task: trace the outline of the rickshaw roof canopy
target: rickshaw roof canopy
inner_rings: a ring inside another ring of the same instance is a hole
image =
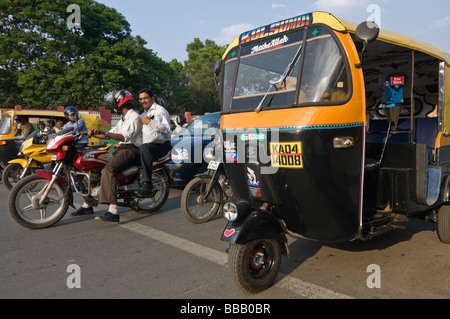
[[[402,34],[381,29],[377,40],[393,44],[399,46],[422,52],[445,62],[450,67],[450,54],[444,52],[437,47],[417,40]],[[354,33],[358,25],[359,24],[340,19],[332,14],[330,13],[318,11],[306,14],[313,18],[311,24],[324,24],[336,31]],[[239,41],[242,35],[249,33],[247,31],[235,39],[229,46],[223,56],[224,59],[229,51],[233,48],[239,45]],[[287,21],[291,19],[287,19],[282,21]]]

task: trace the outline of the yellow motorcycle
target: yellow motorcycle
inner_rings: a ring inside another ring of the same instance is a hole
[[[10,160],[4,169],[2,175],[2,179],[5,186],[9,191],[22,178],[33,173],[36,168],[43,169],[45,164],[51,164],[51,154],[46,152],[46,141],[45,137],[39,136],[34,132],[24,141],[20,147],[18,155],[21,158]]]

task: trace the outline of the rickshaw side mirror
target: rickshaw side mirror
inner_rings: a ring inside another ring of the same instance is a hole
[[[375,40],[378,36],[380,31],[380,29],[376,23],[374,22],[369,21],[365,21],[358,25],[358,26],[355,31],[356,40],[366,45],[371,42]]]
[[[222,64],[222,60],[218,60],[215,65],[213,70],[213,74],[217,76],[220,72]]]
[[[361,63],[356,65],[354,65],[358,68],[360,68],[362,64],[363,56],[367,46],[367,44],[373,41],[378,37],[380,30],[379,26],[374,22],[369,21],[365,21],[361,23],[360,23],[356,29],[355,32],[355,37],[358,42],[363,43],[363,48],[361,52],[361,56],[360,59]]]
[[[221,59],[217,61],[215,65],[213,71],[215,84],[217,88],[219,84],[217,80],[217,76],[218,76],[221,70],[222,65],[222,61]]]

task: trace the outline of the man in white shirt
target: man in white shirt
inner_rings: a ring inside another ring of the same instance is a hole
[[[133,110],[134,99],[130,92],[124,90],[120,90],[113,93],[114,106],[118,113],[122,115],[122,120],[113,128],[108,132],[95,129],[88,132],[95,137],[102,139],[113,139],[120,142],[116,145],[116,149],[108,163],[102,171],[101,176],[99,204],[109,204],[108,212],[105,215],[94,218],[97,220],[113,222],[119,222],[120,218],[117,209],[117,194],[116,190],[117,180],[116,174],[128,167],[140,164],[140,157],[139,148],[142,143],[142,124],[139,114]],[[80,215],[93,213],[93,208],[85,203],[77,212],[71,215]]]
[[[143,142],[140,148],[140,156],[142,171],[143,184],[139,192],[144,196],[151,195],[153,190],[152,179],[152,170],[153,162],[164,156],[170,151],[171,147],[170,140],[171,140],[170,119],[169,114],[165,108],[155,102],[155,96],[153,90],[149,88],[144,88],[139,91],[139,100],[144,109],[141,119],[143,127]],[[154,134],[158,135],[157,139],[153,138]]]

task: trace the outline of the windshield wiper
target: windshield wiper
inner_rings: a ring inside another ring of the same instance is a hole
[[[300,46],[291,62],[289,64],[282,75],[279,79],[275,78],[269,81],[269,84],[276,87],[276,85],[285,81],[287,77],[292,71],[293,67],[294,67],[296,62],[300,55],[302,47],[303,47],[301,44]],[[270,91],[271,87],[270,86],[268,90],[258,105],[255,110],[256,113],[259,113],[261,111],[263,103],[264,103]],[[268,105],[269,106],[271,105],[272,99],[271,100]]]

